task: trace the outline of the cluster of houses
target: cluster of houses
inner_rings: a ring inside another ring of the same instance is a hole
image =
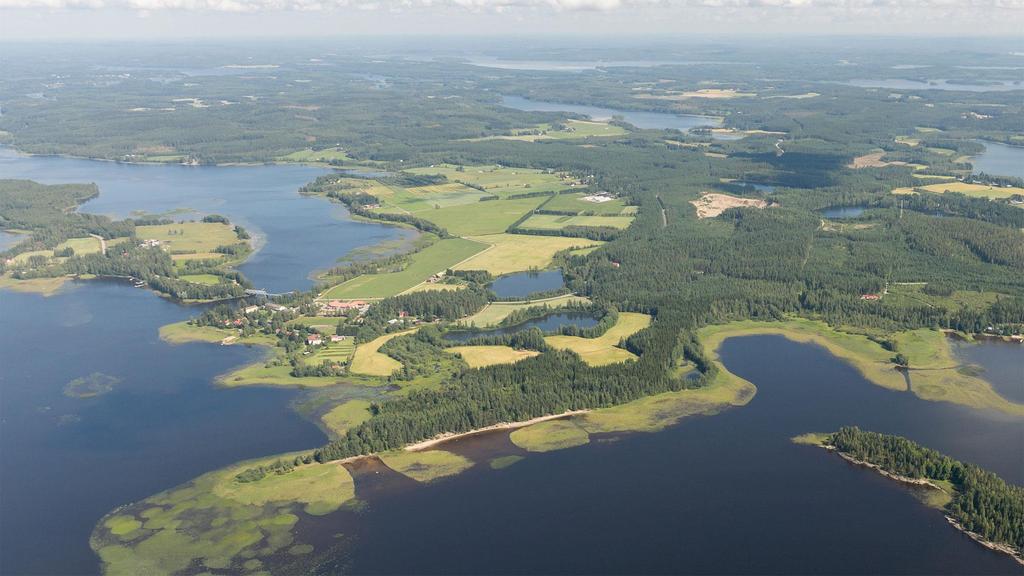
[[[153,248],[161,246],[161,241],[156,239],[144,239],[139,245],[139,247],[144,248]]]
[[[349,311],[356,310],[360,316],[365,313],[369,308],[369,303],[361,300],[344,301],[338,300],[331,300],[331,301],[321,304],[320,311],[322,315],[329,316],[341,316],[347,314]]]
[[[312,333],[307,336],[306,340],[306,344],[310,346],[321,346],[325,341],[325,337],[318,333]],[[326,338],[332,343],[342,342],[346,340],[349,336],[333,334]]]

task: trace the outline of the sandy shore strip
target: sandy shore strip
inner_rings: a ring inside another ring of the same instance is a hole
[[[472,430],[462,433],[444,433],[427,440],[405,446],[403,450],[410,451],[418,451],[427,449],[442,443],[456,438],[465,437],[497,430],[506,430],[519,428],[546,421],[560,419],[576,415],[588,413],[591,410],[575,410],[552,415],[543,416],[524,421],[500,423],[485,427]]]

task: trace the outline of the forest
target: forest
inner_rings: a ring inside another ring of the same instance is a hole
[[[949,482],[955,489],[954,497],[944,510],[967,530],[979,534],[988,541],[1011,546],[1019,554],[1024,552],[1024,488],[1008,484],[996,475],[972,464],[963,463],[902,437],[860,430],[856,427],[844,427],[826,439],[825,444],[854,459],[876,465],[886,472],[901,476]]]

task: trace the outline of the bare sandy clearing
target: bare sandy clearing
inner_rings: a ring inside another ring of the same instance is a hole
[[[698,218],[709,218],[716,217],[729,208],[742,207],[749,207],[761,209],[765,208],[769,205],[765,200],[748,198],[741,198],[719,193],[706,193],[700,199],[689,202],[695,206]]]
[[[886,152],[876,152],[856,157],[847,167],[852,169],[873,168],[878,168],[899,165],[906,165],[906,162],[895,161],[887,162],[880,160]]]

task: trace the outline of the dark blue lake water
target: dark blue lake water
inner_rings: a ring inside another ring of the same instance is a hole
[[[1015,402],[1024,403],[1024,344],[994,340],[988,340],[980,343],[958,342],[953,343],[955,354],[961,361],[982,368],[980,376],[989,381],[1000,395]]]
[[[158,339],[159,326],[188,318],[198,312],[122,283],[98,281],[78,284],[66,292],[50,297],[0,291],[0,487],[0,574],[86,574],[98,571],[98,560],[89,547],[89,536],[97,520],[114,508],[174,486],[203,473],[243,459],[316,446],[326,439],[319,429],[296,414],[289,405],[293,392],[275,389],[225,389],[212,386],[215,376],[262,356],[259,349],[208,344],[169,345]],[[64,389],[69,382],[98,372],[116,379],[111,392],[90,399],[65,396]]]
[[[924,81],[904,79],[853,79],[839,84],[867,88],[881,88],[901,90],[938,90],[980,92],[998,92],[1014,90],[1024,90],[1024,86],[1021,82],[999,81],[987,84],[954,83],[944,79],[939,79]]]
[[[846,219],[857,218],[865,212],[866,208],[861,206],[849,206],[845,207],[833,207],[820,211],[823,217],[831,219]]]
[[[564,279],[561,270],[550,270],[539,272],[525,272],[503,276],[495,280],[489,287],[493,291],[501,298],[524,298],[534,293],[556,290],[564,286]]]
[[[325,199],[299,196],[297,190],[328,170],[297,165],[234,166],[230,167],[126,164],[53,156],[27,156],[0,148],[0,178],[32,179],[42,183],[96,183],[101,191],[99,197],[83,205],[81,211],[123,217],[138,213],[165,214],[174,219],[194,219],[203,214],[218,213],[247,228],[256,239],[258,250],[239,269],[251,279],[256,287],[278,292],[310,288],[314,282],[309,277],[315,271],[332,266],[339,258],[354,249],[374,245],[384,241],[411,238],[415,234],[407,229],[350,220],[343,206],[328,203]]]
[[[474,338],[506,335],[533,328],[537,328],[544,332],[551,332],[556,331],[565,326],[575,325],[581,328],[591,327],[597,324],[598,319],[586,313],[570,312],[572,313],[558,313],[531,320],[517,325],[487,330],[471,331],[452,331],[445,334],[445,338],[453,341],[464,342]]]
[[[642,129],[674,129],[686,131],[692,128],[704,126],[720,126],[724,120],[719,117],[692,115],[680,115],[668,113],[614,109],[594,106],[538,101],[516,96],[503,96],[501,104],[506,107],[529,111],[560,112],[571,112],[587,116],[594,120],[609,120],[614,116],[619,116],[632,125]]]
[[[984,172],[991,175],[1020,177],[1024,179],[1024,147],[1007,145],[989,141],[978,141],[986,147],[983,153],[971,159],[973,167],[975,173]]]
[[[721,354],[728,368],[760,386],[750,405],[713,416],[691,418],[661,433],[595,437],[587,446],[543,454],[527,454],[525,460],[498,471],[481,464],[459,476],[427,487],[393,480],[387,488],[364,491],[370,510],[345,524],[341,514],[330,519],[331,529],[354,535],[355,547],[345,560],[350,572],[361,574],[682,574],[1021,574],[1021,567],[1008,557],[984,549],[949,526],[940,512],[921,505],[907,488],[816,448],[794,445],[788,438],[807,431],[829,431],[851,424],[883,432],[901,434],[953,456],[983,465],[1013,482],[1024,483],[1024,420],[924,401],[909,394],[889,391],[868,383],[855,370],[818,347],[767,336],[727,340]],[[443,447],[473,457],[489,453],[521,453],[501,433],[460,439]]]

